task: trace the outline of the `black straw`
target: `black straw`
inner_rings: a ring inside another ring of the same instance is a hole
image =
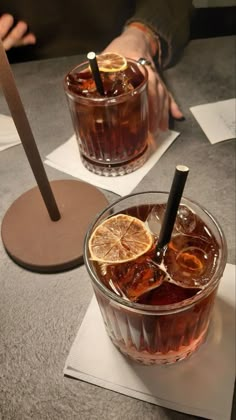
[[[101,96],[103,96],[105,95],[102,81],[97,62],[96,55],[94,52],[89,52],[87,55],[92,73],[96,86],[97,90]]]
[[[159,252],[169,243],[173,229],[179,205],[183,192],[186,180],[189,172],[189,168],[183,165],[178,165],[176,168],[167,204],[165,213],[164,218],[161,229],[157,246],[157,252]]]

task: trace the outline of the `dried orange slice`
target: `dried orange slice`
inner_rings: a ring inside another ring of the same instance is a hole
[[[97,60],[98,66],[100,71],[105,72],[116,72],[124,70],[127,68],[127,62],[126,58],[121,55],[117,53],[109,52],[105,53],[104,53],[97,56]]]
[[[118,214],[107,219],[94,230],[89,241],[89,247],[91,258],[92,259],[100,262],[114,264],[131,261],[146,253],[151,247],[153,243],[153,238],[151,233],[142,221],[134,217],[123,214]]]

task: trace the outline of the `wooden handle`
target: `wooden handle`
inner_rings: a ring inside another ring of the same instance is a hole
[[[21,100],[7,56],[4,49],[2,42],[0,38],[0,83],[17,130],[27,157],[43,199],[50,217],[52,221],[56,221],[60,219],[60,213],[48,179],[34,138],[32,131]]]

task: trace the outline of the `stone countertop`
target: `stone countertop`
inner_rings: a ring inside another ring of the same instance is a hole
[[[59,274],[41,274],[28,271],[18,266],[9,258],[0,241],[0,415],[0,419],[8,420],[47,419],[81,419],[86,420],[99,419],[192,420],[197,418],[150,404],[83,382],[63,377],[64,364],[80,324],[92,296],[92,289],[84,266]],[[185,122],[174,122],[173,129],[182,133],[136,188],[135,192],[150,190],[169,190],[175,166],[181,163],[191,167],[184,195],[201,203],[219,220],[225,233],[228,245],[228,262],[235,263],[235,139],[211,145],[190,111],[191,106],[228,99],[235,96],[235,36],[191,41],[178,64],[165,72],[166,81],[185,115]],[[64,74],[81,60],[80,55],[36,62],[17,64],[12,66],[18,88],[32,128],[42,159],[72,135],[73,131],[62,83]],[[22,147],[18,145],[0,153],[0,220],[15,199],[36,184]],[[45,166],[49,179],[71,179],[70,176]],[[0,113],[10,115],[4,97],[0,91]],[[115,194],[103,191],[110,202],[118,198]]]

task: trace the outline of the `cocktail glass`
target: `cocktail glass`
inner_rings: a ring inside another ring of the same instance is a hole
[[[64,81],[64,86],[82,161],[85,167],[96,174],[107,176],[114,176],[127,174],[137,169],[144,164],[148,155],[148,109],[147,86],[148,75],[145,67],[131,59],[127,59],[128,68],[122,71],[113,73],[101,73],[105,90],[105,96],[99,95],[97,91],[87,62],[82,63],[69,72]]]
[[[218,286],[225,267],[227,256],[227,248],[224,235],[217,221],[208,211],[195,202],[186,198],[182,198],[171,240],[165,254],[166,258],[159,267],[164,274],[165,281],[149,292],[144,293],[135,300],[135,284],[127,292],[122,285],[122,273],[124,273],[124,282],[128,269],[132,269],[136,278],[142,280],[142,270],[147,269],[155,273],[155,252],[151,251],[143,265],[137,259],[136,268],[130,264],[125,263],[112,267],[110,277],[103,276],[104,267],[91,259],[88,244],[93,231],[106,219],[113,215],[122,213],[131,215],[149,223],[149,227],[157,239],[162,216],[168,197],[168,193],[160,192],[146,192],[128,196],[120,199],[111,205],[100,214],[90,228],[85,239],[84,252],[84,259],[101,312],[107,332],[112,341],[120,351],[134,360],[146,364],[167,364],[177,362],[191,355],[206,339]]]

